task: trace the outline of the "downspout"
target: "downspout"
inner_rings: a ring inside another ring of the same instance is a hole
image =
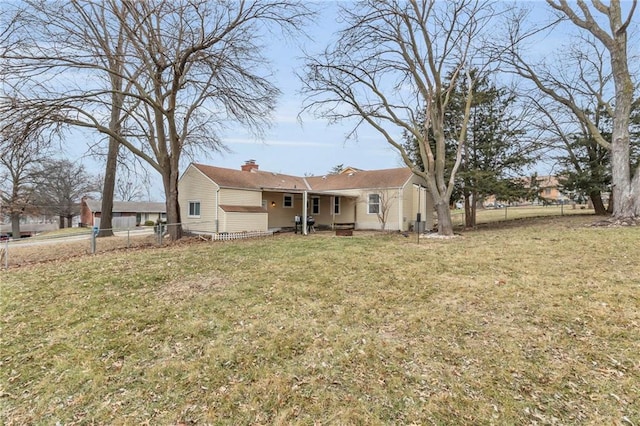
[[[219,194],[220,188],[218,187],[216,191],[215,210],[215,234],[219,233]]]
[[[398,191],[398,201],[399,199],[398,206],[398,230],[400,231],[404,231],[403,226],[403,205],[404,201],[403,196],[403,188],[399,188]]]

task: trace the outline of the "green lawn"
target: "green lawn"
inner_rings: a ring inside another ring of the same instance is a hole
[[[598,228],[586,226],[594,217],[562,217],[519,220],[517,226],[481,229],[450,240],[404,238],[401,234],[337,237],[324,232],[305,237],[291,234],[256,240],[221,243],[204,242],[109,253],[10,269],[1,272],[0,423],[7,425],[42,424],[141,424],[164,425],[189,424],[539,424],[640,424],[640,227]]]

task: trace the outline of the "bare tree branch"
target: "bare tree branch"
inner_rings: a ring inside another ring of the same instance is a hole
[[[300,76],[306,96],[304,109],[332,122],[356,119],[351,135],[363,123],[376,130],[398,153],[415,174],[423,178],[437,206],[439,232],[448,235],[453,234],[449,208],[449,202],[464,140],[464,129],[458,137],[458,152],[451,173],[447,174],[445,159],[445,137],[443,129],[444,116],[449,106],[451,90],[460,74],[467,72],[472,60],[480,52],[475,44],[481,32],[496,13],[489,1],[467,0],[455,2],[380,0],[366,0],[340,10],[346,28],[340,32],[338,41],[321,55],[307,55],[307,63],[304,74]],[[403,146],[402,134],[407,134],[419,141],[419,150],[424,168],[416,166]],[[473,84],[470,80],[468,99],[472,98]],[[444,83],[444,73],[451,75],[450,82]],[[468,108],[463,125],[468,123]],[[435,143],[430,143],[431,134]]]

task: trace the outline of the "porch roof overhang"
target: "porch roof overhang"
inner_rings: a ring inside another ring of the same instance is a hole
[[[247,206],[225,205],[218,206],[224,211],[230,213],[230,212],[239,213],[267,213],[266,209],[260,206]]]
[[[340,193],[336,192],[324,191],[316,191],[308,189],[301,189],[279,188],[261,188],[263,192],[279,193],[294,194],[304,194],[305,192],[309,195],[314,196],[336,196],[348,198],[359,198],[354,195],[347,195]]]

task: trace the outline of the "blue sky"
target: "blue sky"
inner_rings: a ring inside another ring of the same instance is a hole
[[[353,123],[341,123],[333,125],[307,114],[299,117],[304,97],[299,92],[301,85],[296,73],[303,66],[301,44],[309,53],[322,51],[340,25],[336,21],[337,2],[327,1],[321,3],[321,15],[307,29],[310,38],[287,42],[275,38],[267,42],[267,56],[272,60],[275,82],[282,92],[282,96],[278,99],[278,106],[273,116],[273,127],[267,130],[263,139],[256,139],[240,128],[229,130],[224,136],[224,141],[230,152],[197,156],[192,161],[228,168],[237,169],[247,160],[254,159],[262,170],[294,175],[323,175],[335,166],[341,164],[369,170],[404,166],[398,153],[375,131],[364,126],[359,127],[358,139],[346,139],[346,135],[353,129]],[[151,199],[163,200],[160,176],[152,170],[152,181],[157,182],[157,187],[151,191]],[[564,34],[555,33],[539,47],[546,50],[554,49],[556,42],[560,44]],[[91,171],[100,172],[101,166],[91,159],[80,154],[78,160],[83,161]],[[546,6],[543,1],[526,2],[535,9],[537,18],[543,16]],[[83,135],[94,141],[100,138],[96,135]],[[79,152],[84,143],[80,142],[73,151]],[[189,159],[183,159],[183,167],[189,164]],[[543,174],[549,172],[548,168],[538,172]]]
[[[353,123],[345,123],[330,125],[325,121],[306,114],[299,117],[302,106],[303,98],[299,93],[301,85],[296,73],[303,67],[301,44],[310,53],[321,51],[326,45],[333,33],[339,28],[336,22],[337,2],[325,1],[320,9],[321,14],[314,24],[305,29],[309,34],[309,38],[302,38],[296,41],[286,41],[278,39],[269,40],[269,49],[267,54],[273,62],[275,82],[282,92],[274,116],[273,127],[267,131],[263,140],[257,140],[239,129],[235,132],[228,132],[224,141],[232,153],[216,154],[210,158],[202,158],[203,162],[221,167],[238,168],[245,160],[254,159],[263,170],[301,176],[306,174],[322,175],[338,164],[365,169],[376,169],[401,167],[402,163],[398,154],[374,131],[363,127],[359,129],[357,140],[346,140],[346,135],[353,128]]]
[[[230,152],[197,155],[192,161],[216,166],[237,169],[247,160],[254,159],[262,170],[300,176],[307,175],[324,175],[336,165],[342,164],[368,170],[399,167],[403,166],[400,156],[373,130],[362,127],[358,132],[358,138],[346,140],[346,135],[353,127],[353,122],[330,125],[324,120],[315,118],[308,114],[299,116],[302,107],[303,97],[299,92],[301,85],[296,73],[303,65],[301,44],[308,52],[317,52],[324,48],[333,32],[339,28],[336,19],[337,2],[329,1],[322,3],[321,14],[306,30],[310,37],[287,41],[275,38],[267,41],[267,56],[272,61],[275,83],[282,93],[277,103],[277,108],[273,115],[273,124],[261,139],[256,139],[241,128],[230,129],[224,135],[223,141]],[[100,135],[87,132],[77,133],[70,134],[66,154],[74,160],[80,161],[93,173],[100,174],[103,165],[87,154],[88,145],[102,139]],[[157,183],[151,191],[151,199],[164,200],[160,175],[149,167],[151,171],[151,181]],[[183,158],[183,170],[192,159]]]

